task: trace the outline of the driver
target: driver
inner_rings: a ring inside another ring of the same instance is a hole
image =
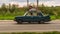
[[[32,6],[29,6],[29,10],[28,11],[31,16],[35,15],[32,13],[34,13],[38,10],[34,7]]]

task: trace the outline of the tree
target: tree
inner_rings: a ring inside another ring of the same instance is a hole
[[[1,11],[5,13],[7,12],[7,7],[4,2],[1,7]]]

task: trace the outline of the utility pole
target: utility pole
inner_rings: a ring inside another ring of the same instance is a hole
[[[38,9],[39,0],[37,0],[37,7]]]
[[[27,6],[29,6],[29,0],[27,0]]]
[[[39,0],[37,0],[37,8],[36,6],[37,10],[38,12],[38,8]]]

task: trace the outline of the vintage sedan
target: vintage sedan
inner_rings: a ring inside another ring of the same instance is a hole
[[[16,20],[17,24],[22,24],[24,22],[29,22],[27,23],[36,22],[39,24],[51,21],[50,16],[51,15],[42,15],[44,14],[40,12],[40,14],[39,12],[37,16],[26,16],[28,15],[22,16],[16,16],[14,20],[15,22]]]

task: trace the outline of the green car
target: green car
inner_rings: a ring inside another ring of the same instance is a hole
[[[40,14],[39,12],[37,16],[26,16],[28,15],[22,16],[16,16],[14,20],[15,22],[16,20],[17,24],[22,24],[24,22],[29,22],[27,23],[36,22],[39,24],[51,21],[50,16],[51,15],[48,15],[44,16],[40,11]]]

